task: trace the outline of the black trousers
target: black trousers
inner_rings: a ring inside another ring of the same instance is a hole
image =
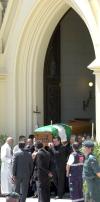
[[[38,202],[50,202],[50,184],[49,183],[47,184],[41,184],[38,182],[36,183],[37,185],[38,198]]]
[[[23,179],[19,178],[21,179],[16,179],[16,185],[15,192],[19,193],[21,197],[20,198],[20,202],[25,202],[27,197],[29,183],[29,179],[27,178],[28,179],[22,178]]]
[[[53,173],[53,177],[54,183],[56,187],[57,191],[57,196],[58,194],[59,198],[62,198],[64,194],[65,190],[65,184],[66,178],[65,171],[64,168],[61,172],[61,170],[55,170],[57,171]]]

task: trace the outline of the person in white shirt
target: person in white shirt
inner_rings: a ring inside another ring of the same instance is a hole
[[[13,155],[12,152],[12,148],[11,148],[13,144],[13,139],[12,137],[8,137],[5,143],[1,148],[1,193],[3,194],[7,194],[12,192],[13,190],[14,184],[12,182],[12,159]]]

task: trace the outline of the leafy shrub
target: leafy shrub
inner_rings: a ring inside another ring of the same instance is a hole
[[[100,143],[97,143],[96,141],[95,146],[93,152],[93,153],[96,157],[97,161],[98,159],[99,165],[100,163]]]
[[[0,149],[1,147],[5,142],[7,138],[7,135],[5,134],[1,134],[0,137]]]

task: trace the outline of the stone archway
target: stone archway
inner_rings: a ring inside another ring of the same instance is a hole
[[[17,134],[28,134],[32,132],[33,128],[33,124],[32,119],[34,118],[32,113],[36,106],[38,106],[39,110],[40,112],[41,110],[41,115],[39,117],[39,121],[42,125],[43,121],[43,74],[44,60],[48,44],[51,36],[57,24],[67,10],[72,6],[75,11],[79,13],[84,20],[88,28],[88,18],[86,22],[85,19],[84,14],[83,12],[74,1],[68,1],[67,0],[68,4],[63,0],[52,0],[48,2],[44,0],[45,1],[42,1],[41,0],[34,13],[34,8],[32,13],[28,19],[22,34],[21,39],[18,50],[17,49],[16,73],[17,100],[16,107],[16,117],[17,123],[16,121]],[[91,37],[93,38],[92,32],[91,30]]]

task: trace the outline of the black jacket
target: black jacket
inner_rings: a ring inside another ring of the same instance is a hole
[[[48,151],[43,148],[41,148],[36,155],[34,162],[35,180],[36,179],[42,186],[42,184],[47,185],[45,184],[49,182],[49,178],[48,174],[50,171],[50,163],[51,163],[50,159],[50,155]]]
[[[33,162],[31,154],[30,154],[26,151],[25,150],[21,150],[20,152],[15,153],[13,161],[13,176],[16,176],[18,178],[24,178],[24,177],[28,179],[29,179],[32,173],[33,169]]]

